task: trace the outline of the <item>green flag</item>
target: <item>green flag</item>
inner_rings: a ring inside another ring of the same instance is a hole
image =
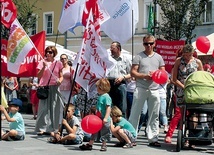
[[[154,30],[154,16],[153,9],[151,3],[150,2],[149,11],[148,26],[148,33],[149,33],[153,34]]]

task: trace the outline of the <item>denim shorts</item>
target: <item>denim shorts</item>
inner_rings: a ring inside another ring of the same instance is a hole
[[[15,136],[8,136],[8,140],[11,141],[24,140],[25,138],[25,136],[23,132],[19,131],[16,131],[19,133]],[[5,131],[8,132],[10,131]]]
[[[83,140],[82,136],[78,135],[75,136],[77,137],[73,140],[66,140],[65,143],[67,145],[71,145],[80,144],[84,141]]]

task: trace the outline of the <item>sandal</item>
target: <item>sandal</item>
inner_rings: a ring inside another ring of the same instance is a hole
[[[112,146],[117,147],[123,147],[125,144],[125,142],[121,142],[117,143],[114,145]]]
[[[165,136],[165,143],[171,143],[171,139],[168,135],[166,138]]]
[[[124,149],[133,148],[132,143],[128,143],[123,146]]]
[[[105,145],[101,145],[101,147],[100,151],[107,151],[107,146]]]
[[[84,145],[86,144],[84,144],[78,147],[82,150],[92,150],[92,145],[88,144]]]
[[[149,143],[149,146],[157,147],[161,147],[161,144],[160,143],[156,141],[156,142]]]

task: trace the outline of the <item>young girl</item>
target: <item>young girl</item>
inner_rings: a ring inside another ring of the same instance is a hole
[[[109,141],[111,138],[110,124],[111,120],[110,116],[111,110],[112,101],[108,93],[110,90],[110,84],[108,80],[103,78],[96,82],[97,90],[97,91],[99,95],[96,107],[97,112],[96,113],[97,116],[100,117],[103,121],[103,125],[102,129],[98,132],[94,134],[92,134],[90,140],[88,144],[84,144],[78,147],[82,150],[92,150],[92,146],[94,142],[94,141],[100,134],[100,140],[102,143],[102,145],[100,151],[107,151],[106,141]]]
[[[112,133],[119,141],[120,142],[114,145],[116,147],[131,148],[137,144],[135,143],[136,137],[136,131],[130,122],[129,122],[124,118],[122,117],[122,113],[120,109],[116,106],[113,106],[111,112],[112,121],[111,122],[111,129]]]
[[[75,106],[69,103],[67,111],[67,115],[66,119],[63,119],[61,124],[64,125],[65,128],[67,133],[66,132],[65,136],[60,136],[61,130],[62,128],[60,127],[58,131],[59,132],[51,132],[51,135],[53,137],[47,140],[51,143],[61,143],[69,145],[76,144],[81,144],[83,140],[83,131],[80,125],[80,123],[77,117],[75,115],[74,117],[75,110]]]

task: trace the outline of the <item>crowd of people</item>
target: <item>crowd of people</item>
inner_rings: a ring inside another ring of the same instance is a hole
[[[126,56],[121,53],[121,44],[115,41],[111,43],[110,49],[112,57],[116,60],[116,64],[106,78],[99,79],[96,83],[97,94],[88,100],[87,96],[87,92],[73,81],[74,70],[69,62],[67,54],[60,55],[60,61],[56,60],[57,50],[54,46],[48,46],[45,50],[45,58],[37,65],[37,77],[30,77],[28,85],[29,87],[29,98],[32,105],[33,117],[36,121],[35,126],[35,132],[39,135],[50,135],[48,141],[52,143],[73,144],[82,144],[78,147],[82,150],[92,150],[93,144],[96,139],[102,142],[100,151],[107,151],[107,147],[106,143],[111,140],[113,134],[118,140],[114,147],[133,148],[136,144],[138,133],[144,123],[145,127],[145,132],[150,146],[155,147],[161,147],[159,141],[159,129],[162,124],[164,128],[164,133],[166,133],[165,142],[170,144],[173,133],[182,117],[182,108],[178,105],[184,102],[184,82],[188,75],[199,70],[203,70],[211,72],[211,68],[209,64],[202,65],[201,61],[193,56],[194,50],[192,45],[186,44],[180,51],[180,55],[178,55],[171,73],[168,73],[168,80],[163,84],[158,84],[152,80],[152,75],[157,69],[165,70],[165,64],[162,56],[155,52],[155,37],[149,34],[143,37],[143,45],[145,50],[136,55],[132,61]],[[4,113],[6,121],[14,123],[10,127],[10,131],[6,133],[2,131],[2,139],[7,140],[24,140],[25,136],[24,125],[24,121],[21,115],[18,111],[21,106],[21,102],[17,97],[18,82],[16,77],[8,77],[0,81],[5,90],[5,97],[8,104],[1,105],[0,110]],[[103,122],[103,126],[99,132],[89,135],[82,130],[76,109],[80,110],[80,117],[82,118],[90,114],[98,115]],[[39,87],[44,87],[48,86],[49,93],[47,99],[38,99],[36,92]],[[170,103],[174,105],[174,114],[168,126],[169,115],[173,113],[170,109]],[[84,144],[84,136],[88,136],[88,143]],[[64,128],[66,132],[62,132]]]

